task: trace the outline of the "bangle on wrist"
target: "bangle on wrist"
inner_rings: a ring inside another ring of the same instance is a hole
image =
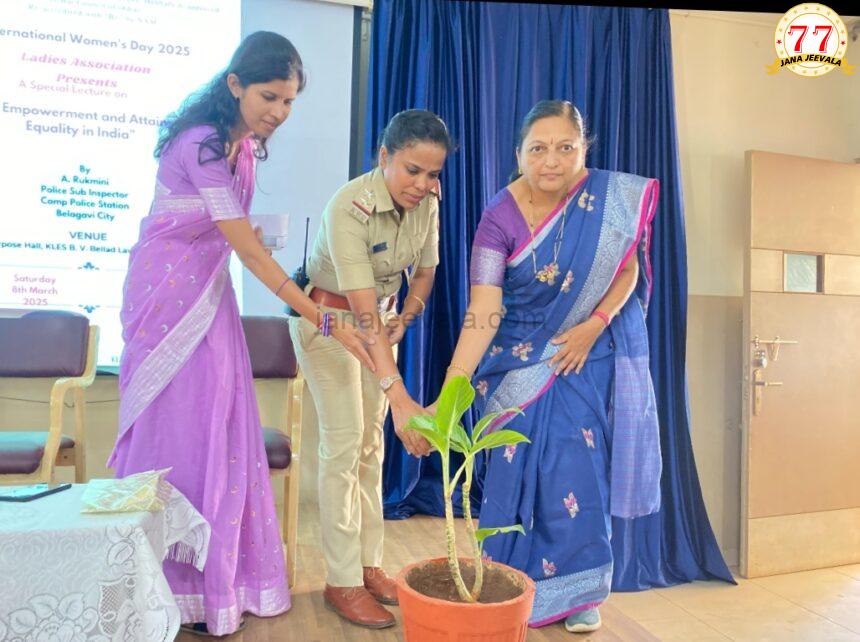
[[[472,375],[471,373],[461,366],[455,363],[451,363],[446,370],[446,372],[453,370],[457,370],[461,372],[465,376],[469,379],[471,379]]]
[[[409,294],[406,299],[412,298],[416,299],[418,302],[420,306],[420,311],[419,309],[418,315],[419,315],[423,314],[426,308],[425,302],[419,297],[417,295],[413,294]]]
[[[324,312],[320,320],[318,328],[323,337],[327,337],[331,336],[333,317],[332,313]]]
[[[591,317],[596,317],[600,319],[603,323],[605,328],[610,325],[610,317],[605,313],[599,310],[592,311]]]
[[[279,296],[280,292],[284,287],[291,279],[288,275],[283,282],[280,285],[274,292],[275,296]]]

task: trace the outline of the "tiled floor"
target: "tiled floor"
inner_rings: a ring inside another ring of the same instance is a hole
[[[611,601],[619,611],[662,640],[684,642],[727,640],[789,642],[815,642],[860,641],[860,565],[855,565],[748,580],[738,579],[738,586],[702,582],[639,593],[612,594]]]

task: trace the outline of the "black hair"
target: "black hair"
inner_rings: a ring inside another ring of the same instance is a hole
[[[574,126],[581,136],[586,147],[590,146],[592,141],[588,139],[584,120],[579,110],[570,101],[554,100],[542,100],[535,104],[526,115],[521,124],[515,149],[519,152],[527,135],[534,123],[542,119],[552,117],[566,117]],[[508,180],[512,182],[520,175],[516,167]]]
[[[297,77],[300,91],[306,86],[306,76],[299,53],[288,39],[279,34],[266,31],[257,31],[247,36],[235,51],[227,67],[202,88],[188,96],[178,110],[169,115],[162,123],[154,155],[158,159],[170,143],[182,132],[190,128],[204,124],[213,126],[216,131],[200,143],[198,162],[203,163],[225,158],[231,128],[235,126],[240,117],[239,104],[228,88],[227,78],[230,73],[237,75],[242,87],[257,83],[265,83],[277,79],[289,80]],[[266,139],[258,139],[255,154],[259,160],[267,159]]]
[[[439,145],[449,153],[455,150],[456,146],[449,134],[444,121],[437,115],[427,110],[413,109],[399,112],[392,118],[379,136],[379,147],[385,146],[389,153],[392,154],[401,149],[412,146],[421,142],[427,142]]]

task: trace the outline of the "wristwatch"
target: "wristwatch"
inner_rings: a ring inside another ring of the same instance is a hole
[[[383,392],[387,392],[397,381],[402,381],[402,377],[398,374],[386,376],[380,379],[380,386]]]

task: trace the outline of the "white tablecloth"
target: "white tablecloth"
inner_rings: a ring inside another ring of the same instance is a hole
[[[141,641],[152,642],[173,640],[179,630],[179,611],[162,570],[162,562],[172,545],[181,542],[186,551],[193,551],[199,567],[205,562],[210,532],[209,525],[180,492],[174,489],[164,511],[103,514],[80,514],[80,501],[85,485],[75,485],[70,489],[26,503],[0,502],[0,641]]]

